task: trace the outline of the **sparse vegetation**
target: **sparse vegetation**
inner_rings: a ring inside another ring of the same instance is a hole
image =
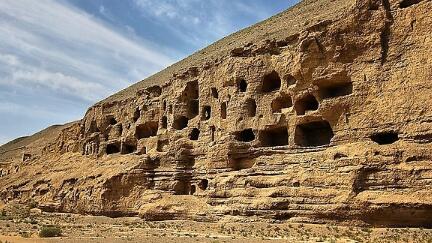
[[[24,238],[30,238],[31,237],[31,233],[26,231],[22,231],[24,232],[19,232],[20,236]]]
[[[61,236],[62,232],[61,228],[59,226],[49,225],[50,226],[45,226],[40,230],[39,235],[41,237],[57,237]]]
[[[30,200],[27,204],[27,205],[30,209],[37,208],[38,204],[35,200]]]

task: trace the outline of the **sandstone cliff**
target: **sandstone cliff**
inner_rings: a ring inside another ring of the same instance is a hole
[[[97,214],[111,216],[138,215],[149,220],[188,219],[212,221],[221,220],[268,220],[302,222],[350,222],[389,226],[417,226],[430,227],[432,223],[432,70],[432,0],[307,0],[286,11],[265,21],[227,37],[157,74],[132,86],[92,106],[81,121],[49,129],[36,137],[23,138],[0,148],[1,177],[0,182],[0,196],[3,202],[35,200],[43,210]]]

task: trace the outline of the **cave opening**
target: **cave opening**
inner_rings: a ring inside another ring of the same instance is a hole
[[[88,129],[88,132],[91,133],[100,132],[99,128],[98,128],[96,120],[92,120]],[[114,124],[118,123],[117,122],[117,120],[116,122],[114,118],[113,122],[115,122]]]
[[[316,99],[312,94],[309,94],[299,100],[295,103],[295,108],[297,115],[304,115],[309,111],[314,111],[318,109],[319,105],[318,101]]]
[[[319,93],[321,98],[324,99],[332,98],[349,95],[353,92],[353,86],[351,82],[347,83],[338,83],[319,87]]]
[[[211,87],[211,93],[213,98],[218,99],[219,97],[218,90],[217,89],[213,87],[212,89]]]
[[[166,116],[163,116],[161,119],[161,127],[164,129],[166,129],[168,124],[168,121]]]
[[[118,143],[110,143],[112,144],[108,144],[106,148],[106,154],[111,154],[120,153],[120,144]]]
[[[289,139],[288,131],[286,127],[277,127],[279,128],[274,128],[260,131],[259,134],[259,140],[261,144],[261,146],[265,147],[269,147],[282,146],[288,145],[288,137]]]
[[[198,128],[193,128],[190,133],[189,136],[190,140],[197,140],[199,139],[200,131]]]
[[[175,195],[189,195],[190,191],[191,184],[189,180],[178,180],[175,185],[174,187],[174,191]]]
[[[402,8],[406,8],[419,3],[422,1],[420,0],[404,0],[400,2],[399,7]]]
[[[195,185],[191,185],[190,190],[190,195],[194,195],[196,191],[196,186]]]
[[[140,117],[141,113],[140,115],[140,110],[137,108],[136,108],[133,115],[133,121],[136,122],[137,122]]]
[[[182,93],[182,99],[185,100],[191,100],[198,99],[199,97],[199,88],[198,81],[196,80],[187,83],[185,88]]]
[[[138,154],[147,154],[147,147],[143,146],[143,148],[142,146],[138,152]]]
[[[268,93],[266,92],[272,92],[280,89],[281,85],[281,80],[278,73],[276,71],[272,71],[272,72],[264,76],[262,83],[262,92]]]
[[[137,125],[135,134],[137,139],[141,139],[151,137],[156,136],[158,129],[158,122],[153,121],[149,121],[143,124]]]
[[[177,130],[181,130],[187,127],[188,125],[188,121],[189,121],[187,117],[183,116],[180,116],[176,118],[175,119],[173,123],[173,128]]]
[[[152,87],[147,88],[148,93],[149,91],[150,98],[154,98],[159,97],[162,93],[162,88],[160,86],[156,85],[154,86],[150,86]]]
[[[310,147],[321,146],[330,144],[331,140],[334,135],[333,131],[330,125],[327,121],[316,121],[297,125],[295,132],[295,144],[304,147]]]
[[[225,102],[224,101],[221,105],[221,117],[222,119],[226,119],[227,115],[227,103]]]
[[[391,131],[387,131],[389,132],[382,132],[371,135],[370,138],[373,141],[381,145],[391,144],[399,140],[399,136],[397,132]]]
[[[237,87],[239,92],[246,92],[247,90],[247,86],[248,86],[247,82],[243,79],[238,79],[237,82]]]
[[[211,132],[211,140],[212,142],[215,141],[215,133],[216,129],[215,126],[210,126]]]
[[[114,116],[110,115],[112,116],[108,116],[107,118],[110,125],[114,125],[117,124],[117,121]]]
[[[203,179],[199,182],[198,187],[202,190],[206,190],[208,187],[208,181],[207,179]]]
[[[187,116],[191,119],[195,117],[199,114],[199,100],[197,99],[193,100],[191,100],[187,102]]]
[[[203,106],[202,111],[202,118],[203,122],[205,120],[209,120],[211,117],[211,107],[209,106]]]
[[[235,133],[235,137],[237,141],[246,142],[250,142],[254,140],[255,140],[255,135],[252,129],[250,128]]]
[[[286,109],[287,108],[292,107],[292,100],[290,96],[288,95],[285,95],[278,97],[272,101],[271,106],[273,113],[281,113],[282,111],[282,109]]]
[[[164,99],[162,106],[163,111],[165,111],[167,107],[167,103]]]
[[[121,150],[121,154],[128,154],[133,153],[137,150],[137,146],[135,144],[123,143],[122,146]]]

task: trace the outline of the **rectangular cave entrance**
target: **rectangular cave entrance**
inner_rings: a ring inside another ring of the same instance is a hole
[[[265,147],[269,147],[282,146],[288,145],[288,139],[289,137],[288,132],[286,127],[277,127],[279,128],[274,128],[260,131],[259,134],[259,140],[261,144],[261,146]]]
[[[128,154],[136,152],[137,148],[136,142],[127,142],[129,143],[124,142],[126,143],[122,143],[121,150],[121,154]]]
[[[197,99],[193,100],[191,100],[187,102],[187,117],[191,119],[195,117],[199,114],[199,100]]]
[[[136,128],[136,134],[135,134],[137,139],[147,138],[149,137],[156,136],[158,129],[159,124],[155,121],[151,121],[143,124],[138,125]]]
[[[195,117],[199,114],[199,88],[198,81],[196,80],[187,83],[179,98],[180,103],[181,103],[186,106],[186,110],[188,119],[191,119]]]
[[[262,82],[262,86],[261,88],[263,93],[272,92],[280,89],[281,85],[281,80],[278,73],[276,71],[272,71],[272,72],[264,76]]]
[[[309,94],[307,95],[296,102],[294,107],[296,111],[297,115],[304,115],[308,112],[317,110],[319,106],[319,104],[317,100],[312,94]]]
[[[168,124],[168,120],[166,116],[163,116],[161,119],[161,125],[163,129],[167,129]]]
[[[219,94],[217,89],[213,87],[212,89],[211,87],[211,93],[213,98],[218,99],[219,98]]]
[[[353,86],[351,82],[347,83],[339,83],[328,85],[321,87],[319,87],[319,93],[321,98],[324,99],[332,98],[349,95],[353,92]]]
[[[189,119],[187,117],[183,116],[179,116],[174,119],[173,125],[172,125],[175,130],[181,130],[187,127],[188,125]]]
[[[254,140],[255,140],[255,135],[252,129],[250,128],[243,130],[235,133],[235,138],[237,141],[244,142],[250,142]]]
[[[179,179],[174,186],[174,194],[177,195],[191,195],[195,194],[196,190],[196,186],[191,184],[191,183],[190,179],[186,178],[182,179]]]
[[[321,146],[330,144],[331,140],[334,135],[333,131],[330,125],[327,121],[317,121],[313,122],[297,125],[295,132],[295,144],[304,147],[310,147]]]
[[[221,105],[221,117],[222,119],[226,119],[227,115],[227,103],[225,102],[224,101]]]
[[[192,140],[194,140],[195,141],[199,139],[200,131],[198,128],[194,128],[190,131],[189,135],[189,139]]]
[[[274,113],[281,113],[283,109],[285,109],[291,107],[292,107],[292,100],[290,96],[285,94],[278,97],[272,101],[271,106],[273,114]]]
[[[185,88],[182,93],[182,99],[185,100],[189,100],[198,99],[199,97],[199,87],[198,80],[194,80],[196,81],[191,81],[187,83]]]
[[[201,120],[206,121],[204,120],[209,120],[211,117],[211,107],[209,106],[203,106],[202,111]]]
[[[120,143],[110,143],[112,144],[108,144],[106,148],[106,154],[111,154],[120,153],[121,149],[120,151]]]
[[[247,83],[244,79],[240,78],[239,79],[238,78],[236,82],[237,84],[237,88],[239,92],[246,92],[248,84]]]
[[[211,126],[210,128],[211,132],[211,140],[212,142],[215,141],[215,133],[216,129],[215,126]]]

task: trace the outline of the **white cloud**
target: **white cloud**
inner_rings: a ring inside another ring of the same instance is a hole
[[[0,7],[2,14],[8,15],[17,20],[32,25],[31,27],[38,29],[42,33],[49,33],[57,38],[72,42],[88,44],[107,50],[113,50],[113,48],[123,48],[123,52],[132,57],[136,57],[140,56],[147,62],[153,63],[160,66],[164,66],[172,62],[170,58],[154,51],[128,39],[98,22],[89,15],[70,6],[65,6],[55,1],[49,0],[40,0],[36,1],[30,0],[4,0],[0,2]]]
[[[139,7],[143,9],[147,9],[153,14],[156,16],[161,17],[167,17],[172,19],[177,18],[179,17],[180,13],[176,7],[178,3],[175,1],[169,1],[163,0],[159,1],[145,0],[135,0],[135,2]]]
[[[36,69],[31,70],[18,70],[12,74],[12,81],[25,86],[26,85],[39,85],[52,90],[77,96],[89,101],[93,101],[99,99],[99,94],[105,94],[109,92],[102,84],[92,82],[88,82],[82,81],[72,76],[67,76],[62,73],[58,72],[48,72],[44,70]]]
[[[20,63],[18,57],[17,57],[13,55],[5,54],[1,54],[0,52],[0,62],[2,62],[4,64],[11,66],[16,66]]]
[[[169,29],[185,42],[198,47],[202,47],[235,31],[242,27],[237,24],[238,20],[246,15],[251,19],[255,19],[257,22],[266,18],[270,15],[263,6],[258,5],[250,0],[247,4],[234,0],[208,0],[204,1],[198,0],[134,0],[135,5],[142,11],[143,15],[153,17],[156,21],[161,22],[166,26],[175,26]]]
[[[161,52],[163,49],[154,44],[138,38],[124,30],[119,30],[102,23],[90,15],[63,2],[51,0],[1,0],[0,5],[0,62],[5,65],[0,66],[0,73],[7,74],[0,77],[0,84],[20,85],[31,89],[34,85],[46,88],[82,99],[96,101],[115,91],[130,85],[133,81],[141,79],[153,73],[174,62],[173,59]],[[103,5],[100,11],[105,12]]]

